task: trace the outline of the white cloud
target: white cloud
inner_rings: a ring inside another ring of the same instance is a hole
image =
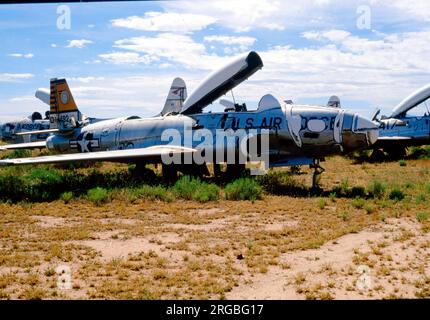
[[[321,41],[324,40],[328,40],[334,42],[338,42],[343,40],[349,36],[351,35],[351,33],[343,30],[332,29],[332,30],[327,31],[323,32],[317,31],[310,31],[304,32],[302,33],[302,37],[307,39],[310,40],[317,40]]]
[[[34,54],[30,53],[25,54],[19,53],[11,53],[13,54],[9,54],[9,56],[17,58],[24,58],[29,59],[34,57]]]
[[[175,12],[208,15],[216,19],[218,23],[237,32],[246,32],[258,28],[272,30],[283,30],[289,27],[296,27],[299,25],[319,25],[324,21],[321,21],[322,12],[327,9],[330,1],[324,0],[279,1],[265,0],[223,0],[219,1],[195,1],[165,2],[163,5],[166,10]]]
[[[19,97],[15,97],[8,100],[11,102],[26,102],[30,101],[31,102],[35,100],[34,96],[21,96]]]
[[[94,41],[83,39],[76,39],[74,40],[69,40],[69,42],[67,46],[65,47],[70,48],[82,48],[86,47],[87,44],[92,44],[93,42]]]
[[[34,77],[34,75],[30,73],[0,73],[0,82],[16,82],[16,81],[29,79]]]
[[[117,19],[111,20],[112,25],[118,27],[123,27],[137,30],[148,31],[175,32],[178,33],[187,33],[203,29],[209,25],[215,23],[217,19],[207,15],[186,13],[164,12],[146,12],[144,17],[135,16],[131,16],[124,19]]]
[[[215,55],[210,55],[206,52],[206,48],[203,44],[195,42],[192,38],[186,35],[167,33],[163,33],[152,37],[143,36],[120,40],[116,41],[114,47],[132,51],[144,55],[134,55],[138,62],[141,60],[148,63],[164,59],[173,62],[178,65],[186,68],[206,70],[210,70],[224,63],[228,57],[222,57]],[[126,58],[120,61],[126,62]]]
[[[224,53],[228,55],[237,54],[248,50],[250,46],[252,46],[257,40],[256,38],[247,36],[225,36],[214,35],[210,36],[205,36],[203,40],[210,43],[220,43],[226,46],[223,49]],[[210,46],[214,49],[215,47]]]
[[[106,79],[104,77],[100,77],[88,76],[86,77],[74,77],[68,78],[68,80],[76,82],[85,83],[90,83],[96,81],[102,81]]]
[[[415,18],[416,19],[421,19],[430,20],[430,2],[427,0],[416,0],[412,1],[408,0],[394,0],[390,2],[390,6],[396,7],[402,12],[407,15]],[[373,0],[374,3],[383,6],[387,2],[379,0]]]
[[[264,69],[256,74],[248,84],[244,84],[242,88],[248,88],[249,93],[257,92],[261,95],[265,89],[281,99],[291,98],[296,99],[327,97],[332,94],[338,94],[342,100],[353,101],[362,101],[364,105],[362,112],[368,114],[373,110],[367,105],[378,106],[389,110],[404,97],[416,89],[429,82],[430,76],[430,62],[427,57],[430,56],[430,48],[425,40],[430,38],[430,30],[376,36],[374,40],[353,35],[348,32],[339,30],[328,30],[328,31],[304,33],[304,36],[309,39],[318,40],[317,45],[309,48],[296,48],[289,46],[276,46],[268,50],[260,52],[264,63]]]
[[[204,39],[205,42],[218,42],[227,45],[237,45],[247,47],[252,46],[257,40],[256,38],[247,36],[227,36],[213,35],[211,36],[205,36]]]
[[[114,64],[137,64],[139,63],[148,64],[152,61],[157,60],[157,58],[156,57],[152,57],[149,55],[140,55],[139,53],[135,52],[111,52],[113,53],[100,54],[99,57],[106,62]]]
[[[52,48],[56,48],[57,46],[57,44],[53,43],[51,45]]]

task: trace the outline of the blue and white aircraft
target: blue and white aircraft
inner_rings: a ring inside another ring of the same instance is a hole
[[[430,144],[430,83],[415,91],[399,103],[388,117],[384,116],[378,119],[380,110],[376,110],[371,120],[379,122],[379,137],[376,142],[372,147],[374,150],[372,157],[376,159],[380,159],[384,157],[384,152],[393,157],[401,158],[405,156],[407,147],[412,146],[417,146]]]
[[[56,130],[46,141],[47,148],[61,154],[49,156],[0,160],[0,165],[18,165],[83,161],[107,161],[133,163],[144,165],[148,163],[161,163],[164,171],[168,176],[175,175],[177,171],[197,173],[204,173],[207,169],[206,164],[213,164],[215,168],[225,162],[232,173],[244,167],[246,162],[256,158],[265,163],[265,167],[300,165],[311,165],[314,169],[313,186],[317,186],[319,176],[323,170],[318,163],[326,156],[345,153],[370,147],[378,139],[378,126],[370,120],[358,114],[339,108],[334,98],[333,106],[299,105],[288,103],[281,104],[272,94],[263,96],[255,110],[247,110],[246,105],[234,105],[221,112],[203,112],[203,109],[228,92],[264,66],[259,55],[253,51],[235,58],[232,62],[208,76],[188,97],[180,90],[175,89],[167,105],[168,109],[174,106],[172,112],[163,112],[157,117],[142,118],[135,116],[130,116],[83,125],[81,113],[75,103],[73,97],[65,79],[52,79],[50,93],[50,128]],[[254,153],[248,151],[256,146]]]

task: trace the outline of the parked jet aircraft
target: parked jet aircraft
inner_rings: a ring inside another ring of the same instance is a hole
[[[36,141],[45,140],[49,134],[45,133],[33,134],[24,136],[18,134],[22,132],[39,131],[49,129],[49,119],[47,118],[43,119],[41,114],[39,112],[35,112],[27,117],[10,121],[5,123],[0,126],[0,132],[1,140],[7,142],[19,143]]]
[[[239,150],[243,145],[237,132],[248,136],[244,149],[251,149],[251,144],[257,144],[257,156],[268,160],[266,164],[270,166],[310,165],[315,169],[314,173],[313,186],[317,185],[319,174],[323,171],[318,162],[326,156],[369,147],[378,139],[378,128],[373,122],[357,114],[338,108],[323,106],[309,106],[289,104],[281,104],[271,95],[265,95],[260,101],[256,110],[250,111],[243,107],[223,112],[204,113],[203,109],[263,67],[262,60],[256,52],[251,52],[235,59],[226,66],[208,76],[194,92],[183,102],[184,95],[177,101],[181,106],[179,113],[173,112],[151,118],[141,118],[134,116],[108,120],[82,126],[82,114],[78,109],[65,79],[51,79],[50,115],[51,127],[59,130],[47,139],[47,148],[62,154],[51,156],[1,160],[0,165],[15,165],[86,161],[109,161],[143,163],[162,163],[165,174],[176,174],[176,170],[204,173],[207,163],[227,163],[228,167],[237,168],[245,165],[237,161]],[[224,140],[233,137],[233,143],[224,144]],[[179,161],[168,162],[179,155]],[[233,149],[233,159],[228,157]],[[216,159],[210,157],[216,153]],[[263,148],[267,140],[267,148]]]
[[[381,111],[377,109],[372,119],[380,123],[379,137],[376,143],[371,147],[376,151],[371,155],[375,158],[380,158],[384,156],[382,152],[386,152],[390,155],[396,157],[402,157],[406,155],[406,147],[430,144],[430,84],[417,90],[400,102],[393,110],[389,117],[382,116],[381,119],[377,119],[380,112]],[[413,114],[414,110],[422,115]]]
[[[50,123],[49,111],[46,113],[47,119],[43,120],[37,120],[34,122],[38,125],[41,121],[44,127],[35,125],[31,126],[27,125],[28,119],[21,120],[17,125],[13,123],[7,123],[2,126],[1,130],[9,133],[10,139],[6,139],[3,141],[12,141],[16,143],[0,146],[0,151],[20,149],[30,149],[45,148],[48,135],[55,132],[58,132],[58,128],[53,128]],[[172,83],[162,111],[158,116],[162,116],[174,112],[179,113],[183,101],[186,99],[187,94],[185,82],[180,78],[175,78]],[[34,95],[43,102],[50,105],[50,93],[48,89],[39,88]],[[82,126],[93,123],[94,123],[108,119],[100,119],[83,116]],[[13,132],[8,129],[3,129],[9,127],[16,128]],[[42,117],[38,112],[32,115],[36,114],[36,118]]]

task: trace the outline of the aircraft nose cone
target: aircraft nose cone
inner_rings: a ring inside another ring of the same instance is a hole
[[[343,140],[343,145],[347,152],[349,151],[366,148],[370,146],[376,142],[379,136],[379,129],[378,125],[373,122],[369,119],[360,115],[356,114],[351,114],[349,113],[345,115],[346,119],[345,119],[343,128],[342,132]]]

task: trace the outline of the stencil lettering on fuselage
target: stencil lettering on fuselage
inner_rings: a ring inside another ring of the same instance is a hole
[[[78,136],[76,140],[71,140],[69,141],[69,145],[71,149],[78,150],[78,152],[91,152],[95,150],[93,149],[97,149],[100,148],[100,139],[98,138],[94,138],[94,137],[93,133],[88,132],[86,133],[82,133]]]
[[[223,129],[231,129],[235,130],[240,129],[265,129],[276,130],[276,131],[281,129],[282,119],[281,117],[264,117],[260,119],[253,117],[243,118],[235,117],[228,116],[223,125]]]

